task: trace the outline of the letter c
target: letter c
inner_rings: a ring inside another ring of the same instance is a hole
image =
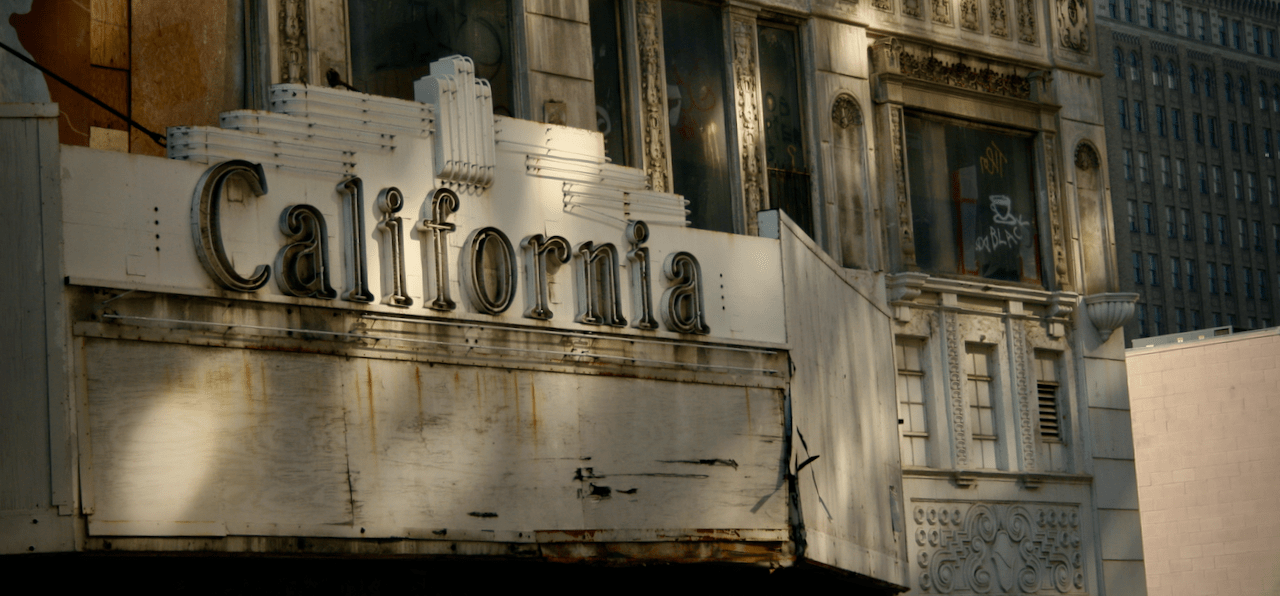
[[[193,198],[191,218],[192,232],[198,258],[210,276],[225,289],[242,292],[253,292],[265,285],[271,275],[269,265],[258,265],[251,277],[245,278],[236,272],[227,256],[222,240],[220,220],[220,204],[225,183],[232,176],[240,175],[246,179],[254,196],[258,197],[266,193],[267,186],[262,166],[243,160],[231,160],[213,166],[204,173],[197,184]]]

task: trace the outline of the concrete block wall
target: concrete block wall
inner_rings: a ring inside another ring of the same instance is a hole
[[[1127,357],[1138,487],[1148,584],[1152,593],[1172,595],[1280,594],[1280,519],[1274,514],[1280,504],[1280,329],[1275,328],[1195,342],[1129,350]]]

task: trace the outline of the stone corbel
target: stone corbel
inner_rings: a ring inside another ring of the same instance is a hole
[[[889,302],[895,309],[895,318],[900,321],[906,321],[910,319],[909,304],[920,295],[929,275],[919,272],[904,272],[886,276],[886,285]]]
[[[1053,103],[1052,87],[1053,77],[1049,71],[1040,70],[1029,73],[1026,77],[1029,83],[1030,92],[1028,97],[1032,101],[1042,103]]]
[[[1074,311],[1079,300],[1079,295],[1072,292],[1055,292],[1050,296],[1048,317],[1050,318],[1048,332],[1051,337],[1061,337],[1065,335],[1065,326],[1062,320],[1068,319]]]
[[[1134,314],[1135,304],[1139,297],[1137,293],[1101,293],[1084,297],[1085,308],[1090,320],[1098,332],[1102,342],[1106,342],[1114,330],[1124,325]]]
[[[961,471],[952,472],[952,481],[957,488],[969,488],[976,485],[977,481],[977,475],[969,472]]]
[[[1023,474],[1019,476],[1022,487],[1027,490],[1035,490],[1041,488],[1046,481],[1050,479],[1050,476],[1042,474]]]

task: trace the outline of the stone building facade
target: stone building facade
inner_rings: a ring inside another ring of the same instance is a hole
[[[1091,7],[1076,0],[555,1],[415,2],[244,0],[241,11],[204,15],[207,70],[226,75],[201,93],[139,55],[109,67],[135,121],[168,129],[164,160],[143,136],[103,151],[73,134],[99,114],[60,114],[46,104],[7,111],[10,126],[31,126],[28,167],[4,172],[32,194],[56,195],[66,213],[43,227],[66,259],[47,263],[68,284],[45,289],[50,361],[69,369],[69,381],[33,376],[32,411],[44,411],[51,427],[39,533],[26,526],[4,548],[41,550],[223,551],[307,555],[339,549],[366,556],[504,555],[558,561],[719,563],[833,569],[874,593],[1145,594],[1137,503],[1120,497],[1135,480],[1121,331],[1136,297],[1121,291],[1110,207],[1103,73]],[[193,23],[148,3],[133,3],[124,36],[154,41]],[[43,29],[62,16],[54,1],[18,26],[36,60],[74,62]],[[156,477],[178,478],[183,507],[155,497]],[[119,31],[91,18],[83,38],[101,47]],[[206,412],[200,391],[224,406],[210,428],[191,424]],[[250,437],[231,450],[208,449],[224,436]],[[53,187],[23,172],[64,172]],[[225,486],[211,497],[200,490],[213,478]],[[222,98],[188,110],[187,97]],[[292,456],[315,464],[312,473],[291,466]],[[257,536],[309,538],[285,544]],[[275,499],[300,499],[286,512]]]
[[[1280,153],[1280,70],[1277,66],[1280,6],[1273,2],[1246,3],[1134,1],[1097,4],[1105,115],[1109,136],[1110,186],[1123,288],[1141,294],[1135,318],[1126,325],[1127,337],[1147,337],[1226,325],[1247,329],[1270,327],[1277,319],[1272,297],[1280,279]]]

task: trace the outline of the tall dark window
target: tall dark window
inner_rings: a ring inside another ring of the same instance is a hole
[[[1205,69],[1204,79],[1205,95],[1208,99],[1213,97],[1213,90],[1216,83],[1211,69]]]
[[[810,165],[804,139],[803,102],[800,90],[800,72],[797,31],[793,28],[762,22],[758,28],[759,65],[760,69],[769,193],[770,205],[786,211],[808,234],[813,235],[813,211],[810,192]]]
[[[1194,95],[1198,93],[1198,70],[1192,65],[1189,69],[1189,76],[1188,81],[1190,93]]]
[[[1166,136],[1165,115],[1165,107],[1157,104],[1156,109],[1156,116],[1157,132],[1158,136],[1162,137]]]
[[[353,86],[363,92],[406,99],[414,99],[413,81],[428,75],[431,62],[456,54],[468,56],[474,61],[476,77],[488,80],[492,88],[494,114],[513,116],[513,86],[510,59],[512,53],[508,0],[347,0],[350,23],[350,48]]]
[[[1145,128],[1143,104],[1141,101],[1134,101],[1134,121],[1135,127],[1138,132],[1144,132]]]
[[[1200,113],[1193,113],[1193,133],[1194,139],[1197,144],[1203,144],[1204,140],[1203,137],[1201,117]]]
[[[606,155],[615,163],[625,165],[639,165],[632,161],[630,149],[630,130],[628,125],[626,99],[627,95],[626,84],[627,80],[621,43],[622,31],[618,0],[592,0],[589,4],[590,13],[593,69],[596,104],[596,119],[597,129],[604,137]]]
[[[1171,108],[1171,121],[1173,137],[1177,140],[1182,140],[1182,133],[1181,110],[1178,108]]]
[[[735,219],[729,169],[727,126],[732,112],[728,111],[723,37],[720,10],[710,6],[667,0],[662,3],[663,38],[668,95],[672,172],[675,192],[690,198],[690,221],[693,227],[728,232],[735,232]]]
[[[1133,22],[1132,0],[1123,0],[1123,4],[1124,20],[1128,22]]]
[[[917,264],[926,271],[963,274],[1002,280],[1040,283],[1040,257],[1035,199],[1033,192],[1031,135],[1011,130],[999,131],[958,121],[908,113],[906,120],[907,154]]]
[[[1127,112],[1127,100],[1124,98],[1119,98],[1118,103],[1118,111],[1121,128],[1128,129],[1129,127]]]

